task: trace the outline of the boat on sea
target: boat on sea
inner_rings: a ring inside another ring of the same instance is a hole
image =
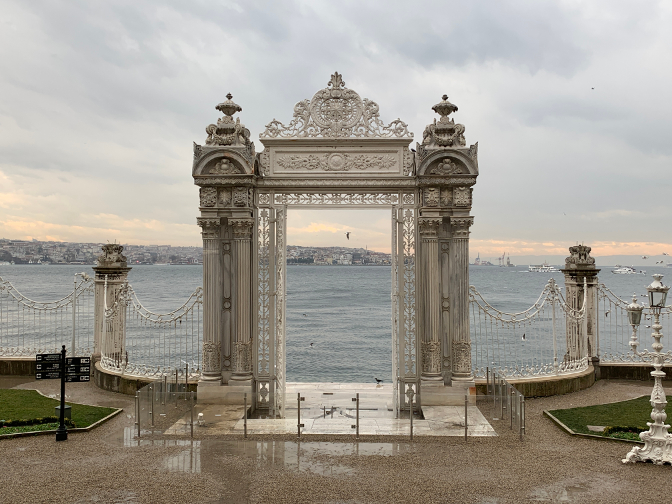
[[[542,263],[544,264],[538,265],[529,265],[528,268],[530,272],[541,272],[545,273],[554,272],[559,272],[559,270],[554,266],[550,265],[549,266],[547,262]]]
[[[623,266],[616,265],[618,266],[616,268],[612,270],[612,273],[617,274],[644,274],[647,273],[643,270],[637,270],[633,267]]]

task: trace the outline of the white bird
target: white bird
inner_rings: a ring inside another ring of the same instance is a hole
[[[521,341],[524,341],[526,340],[526,336],[524,332],[521,339],[523,340]]]
[[[203,425],[204,423],[204,417],[203,413],[198,413],[198,425]]]
[[[662,261],[656,261],[656,264],[664,264],[664,261],[660,260]]]
[[[669,254],[665,252],[663,252],[662,255],[667,256],[669,256]]]
[[[607,310],[605,313],[605,317],[609,315],[610,311],[611,310]]]
[[[346,237],[349,241],[350,232],[345,232]]]
[[[648,256],[642,256],[642,259],[647,259],[650,257]]]

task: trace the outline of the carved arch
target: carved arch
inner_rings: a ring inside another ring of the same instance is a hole
[[[468,154],[468,152],[463,152],[453,149],[449,151],[441,150],[433,152],[421,161],[418,167],[417,175],[422,176],[440,175],[444,177],[455,175],[478,175],[478,166]],[[451,172],[451,166],[457,167],[460,171]]]
[[[254,166],[246,158],[236,151],[221,149],[217,149],[206,153],[195,162],[193,170],[193,176],[220,176],[237,175],[241,174],[246,175],[254,174]]]

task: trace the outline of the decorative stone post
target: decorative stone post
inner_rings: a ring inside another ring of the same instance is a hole
[[[441,371],[441,346],[440,342],[441,324],[441,305],[439,289],[439,282],[440,278],[439,265],[438,231],[442,221],[442,218],[421,218],[418,223],[421,242],[420,252],[421,256],[421,286],[422,326],[423,330],[421,343],[422,351],[422,371],[421,378],[423,382],[436,382],[443,383],[443,377]]]
[[[597,349],[597,314],[598,274],[600,270],[595,267],[595,259],[590,256],[591,247],[583,245],[569,247],[570,256],[565,259],[565,269],[561,270],[565,276],[566,298],[567,303],[573,308],[579,310],[583,306],[584,295],[586,299],[586,330],[584,334],[584,325],[568,322],[566,326],[567,352],[566,359],[576,360],[586,356],[595,366],[599,364]],[[586,292],[584,292],[584,278],[586,282]]]
[[[235,309],[236,317],[234,357],[234,370],[230,382],[247,382],[252,379],[251,358],[251,331],[252,309],[251,284],[252,280],[251,267],[251,243],[254,219],[241,218],[243,219],[228,219],[233,233],[235,272]]]
[[[220,328],[221,292],[220,285],[221,279],[220,218],[197,218],[198,225],[202,228],[203,248],[203,288],[204,292],[203,303],[203,342],[202,346],[203,358],[202,382],[221,383],[221,349]]]
[[[473,222],[473,217],[451,217],[450,221],[452,228],[452,238],[450,246],[450,318],[452,333],[453,381],[473,381],[474,377],[472,373],[469,310],[469,229]]]
[[[115,302],[120,299],[122,289],[127,282],[127,276],[131,268],[127,266],[127,258],[122,254],[123,246],[116,244],[107,244],[102,247],[103,253],[97,259],[97,266],[93,268],[95,274],[94,287],[94,352],[92,357],[94,365],[104,356],[111,360],[120,368],[126,361],[125,338],[125,319],[126,307],[125,303],[120,303],[113,317],[106,321],[105,313],[106,309],[112,308]]]

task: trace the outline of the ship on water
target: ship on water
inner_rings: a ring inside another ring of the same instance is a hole
[[[478,266],[494,266],[494,264],[489,261],[480,259],[480,253],[478,253],[474,263],[473,264],[473,265]]]

